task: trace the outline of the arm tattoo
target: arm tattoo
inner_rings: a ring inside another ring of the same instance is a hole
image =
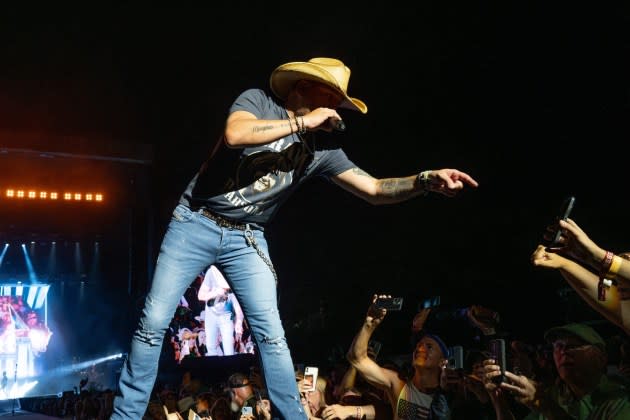
[[[253,127],[252,131],[255,133],[260,132],[266,131],[274,128],[274,126],[272,125],[266,125],[262,126],[257,126]]]
[[[404,199],[412,197],[416,192],[414,188],[414,177],[408,177],[406,178],[389,178],[380,180],[381,192],[384,196],[397,199]]]
[[[275,128],[273,124],[266,124],[268,125],[264,125],[252,128],[253,133],[258,133],[269,130],[273,130]],[[291,122],[286,123],[280,124],[280,127],[291,127]],[[293,128],[290,129],[293,130]]]
[[[369,178],[373,178],[373,177],[363,170],[357,167],[353,167],[355,168],[352,168],[352,172],[358,175],[365,176]]]

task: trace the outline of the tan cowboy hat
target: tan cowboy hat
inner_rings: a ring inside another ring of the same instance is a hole
[[[363,113],[367,113],[367,106],[363,101],[347,96],[347,89],[351,71],[342,61],[331,58],[320,57],[311,59],[307,62],[292,62],[284,64],[276,68],[272,73],[270,79],[270,85],[271,89],[275,95],[284,100],[286,99],[290,90],[295,83],[300,80],[310,80],[325,84],[331,87],[344,96],[345,100],[338,107],[359,111]]]

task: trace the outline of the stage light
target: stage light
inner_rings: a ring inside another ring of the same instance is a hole
[[[34,268],[33,264],[24,244],[22,244],[22,248],[26,267],[27,267],[28,276],[31,283],[38,283],[38,278]],[[31,301],[31,305],[32,307],[32,303]]]
[[[9,247],[9,244],[7,243],[5,243],[5,245],[1,253],[0,254],[0,267],[2,264],[2,262]]]
[[[16,199],[27,198],[33,200],[39,199],[40,200],[57,200],[62,197],[66,201],[78,201],[101,202],[105,201],[103,193],[89,192],[65,192],[60,195],[60,193],[56,191],[51,191],[35,189],[27,189],[29,190],[10,188],[5,189],[5,197],[11,199]]]

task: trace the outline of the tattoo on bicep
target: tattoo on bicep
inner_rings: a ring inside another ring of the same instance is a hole
[[[368,177],[369,178],[373,178],[372,176],[363,170],[357,167],[353,167],[355,168],[352,168],[352,172],[355,174]]]

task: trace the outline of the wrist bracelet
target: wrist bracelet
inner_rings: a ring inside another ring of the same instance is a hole
[[[612,261],[608,270],[605,276],[603,276],[607,279],[613,280],[617,278],[617,274],[622,264],[621,257],[614,255],[612,259]]]
[[[419,173],[416,178],[416,182],[420,185],[422,185],[423,195],[427,195],[430,191],[428,187],[430,182],[430,176],[431,172],[430,170],[426,170]]]
[[[301,135],[306,133],[307,131],[305,127],[303,116],[297,116],[296,119],[299,123],[301,118],[301,124],[302,125],[298,124],[298,134],[300,134]]]
[[[610,269],[613,261],[614,254],[610,251],[606,251],[606,253],[604,257],[601,262],[600,276],[604,276]]]

